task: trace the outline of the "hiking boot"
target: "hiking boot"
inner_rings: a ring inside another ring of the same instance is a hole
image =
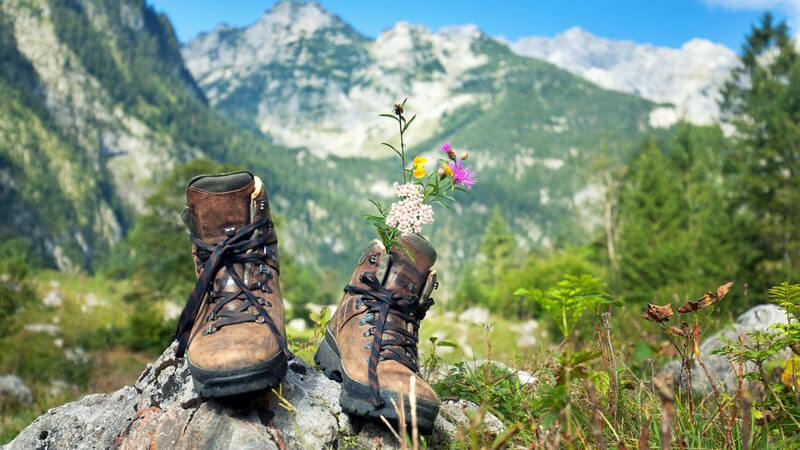
[[[418,429],[424,434],[430,434],[439,408],[439,399],[430,386],[420,377],[417,350],[419,325],[433,301],[429,296],[436,287],[436,272],[431,269],[437,255],[431,244],[419,235],[410,235],[401,239],[388,255],[382,243],[376,239],[369,245],[358,262],[338,308],[326,328],[325,337],[313,359],[329,378],[342,383],[340,403],[345,412],[370,419],[398,420],[398,414],[392,403],[392,398],[399,409],[401,394],[403,398],[406,424],[411,426],[411,411],[409,398],[410,378],[415,377],[416,410]]]
[[[284,311],[278,277],[280,269],[277,250],[277,236],[271,220],[266,189],[259,178],[246,171],[225,174],[197,176],[191,180],[187,188],[187,207],[182,216],[190,232],[197,282],[180,317],[176,337],[179,342],[177,357],[187,355],[189,369],[196,389],[202,397],[223,397],[261,390],[278,385],[285,375],[290,354],[286,345]]]

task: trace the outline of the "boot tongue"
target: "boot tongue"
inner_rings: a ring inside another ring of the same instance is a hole
[[[186,192],[188,209],[190,214],[189,228],[191,233],[198,239],[209,244],[216,244],[223,240],[227,235],[232,234],[250,222],[250,212],[251,196],[255,188],[255,180],[253,174],[247,171],[216,175],[203,175],[193,178],[190,182]]]
[[[420,294],[429,272],[436,259],[436,252],[430,243],[421,236],[416,234],[411,234],[400,239],[398,244],[392,248],[391,259],[384,284],[386,288],[393,290],[403,297]],[[411,254],[412,258],[407,254]]]

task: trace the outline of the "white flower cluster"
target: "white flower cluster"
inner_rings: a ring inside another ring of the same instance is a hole
[[[423,204],[423,196],[416,184],[408,183],[401,185],[396,182],[393,185],[396,195],[403,199],[392,204],[389,213],[386,218],[386,225],[392,227],[397,227],[403,236],[413,233],[420,233],[422,225],[433,224],[433,210],[432,206]]]

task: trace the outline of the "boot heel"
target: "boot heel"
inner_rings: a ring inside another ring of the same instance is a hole
[[[341,359],[336,348],[336,345],[326,329],[326,335],[314,356],[314,361],[319,368],[322,369],[326,376],[330,379],[339,383],[343,381],[342,374],[342,370]]]

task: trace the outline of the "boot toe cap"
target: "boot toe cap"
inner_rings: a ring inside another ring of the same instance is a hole
[[[261,364],[270,360],[281,351],[280,346],[274,337],[264,325],[247,323],[234,326],[224,327],[211,334],[197,336],[190,344],[187,352],[187,356],[192,365],[203,370],[216,370],[225,371],[246,368]]]

